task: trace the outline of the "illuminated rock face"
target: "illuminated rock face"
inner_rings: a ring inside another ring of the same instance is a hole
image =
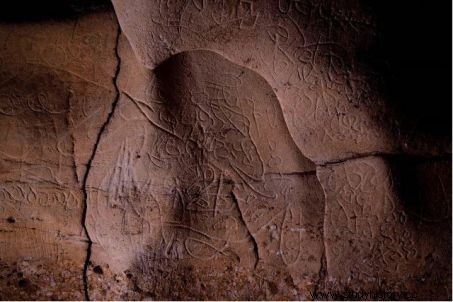
[[[112,79],[117,63],[115,57],[115,37],[117,33],[117,23],[114,13],[100,13],[81,17],[74,20],[28,23],[1,23],[0,28],[0,83],[0,137],[0,211],[2,216],[0,222],[0,298],[5,299],[83,299],[84,295],[82,273],[86,257],[87,241],[82,224],[84,203],[83,192],[83,178],[99,131],[111,108],[111,104],[116,94]]]
[[[323,250],[323,235],[324,195],[315,174],[315,165],[303,156],[293,142],[286,126],[277,98],[266,81],[254,72],[238,66],[210,51],[195,51],[179,54],[171,58],[154,71],[143,70],[135,59],[126,41],[122,40],[120,47],[121,67],[118,83],[121,95],[105,134],[101,139],[89,173],[88,229],[94,243],[92,258],[93,263],[117,271],[129,271],[132,280],[144,294],[160,299],[189,297],[250,299],[254,297],[288,299],[297,298],[297,288],[311,286],[318,282]],[[278,290],[267,294],[268,289],[253,272],[260,272],[262,278],[273,280],[272,274],[278,273],[283,277],[275,280]],[[178,289],[181,284],[163,286],[170,275],[185,280],[194,286]],[[98,290],[110,282],[95,275],[93,294],[96,299],[104,295]],[[234,291],[229,284],[236,284]]]
[[[114,12],[93,12],[68,19],[27,23],[0,23],[0,133],[3,142],[0,146],[0,299],[153,299],[292,300],[311,299],[316,291],[413,291],[419,299],[450,299],[451,291],[451,139],[417,130],[420,122],[393,109],[392,100],[381,86],[388,80],[362,53],[376,48],[380,19],[365,4],[353,1],[331,3],[303,1],[177,1],[113,0]]]

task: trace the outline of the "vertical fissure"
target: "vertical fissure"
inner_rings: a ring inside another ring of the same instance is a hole
[[[258,266],[260,260],[259,253],[259,247],[255,237],[254,236],[250,230],[243,215],[242,211],[239,204],[239,201],[234,192],[231,192],[231,196],[233,200],[236,204],[240,215],[241,222],[243,223],[246,230],[248,234],[250,241],[252,244],[255,257],[254,270],[256,270]]]
[[[92,166],[92,163],[97,151],[99,143],[104,132],[111,120],[120,97],[120,91],[117,84],[117,79],[119,75],[120,70],[121,60],[118,49],[121,29],[118,23],[117,26],[117,31],[115,45],[115,55],[117,62],[116,70],[112,79],[114,88],[116,93],[113,101],[111,107],[111,109],[105,121],[102,125],[99,132],[94,145],[92,153],[87,164],[87,168],[84,175],[83,180],[82,186],[83,194],[83,203],[82,224],[87,241],[87,250],[86,257],[83,269],[83,280],[84,292],[85,300],[90,300],[89,292],[88,279],[88,269],[91,257],[92,250],[92,246],[93,242],[88,231],[87,224],[88,197],[87,184],[88,177]]]
[[[326,226],[327,206],[327,193],[320,178],[319,173],[319,166],[317,166],[316,171],[316,176],[324,195],[324,211],[323,220],[322,237],[323,249],[320,261],[320,267],[318,275],[318,280],[314,290],[315,293],[326,288],[326,280],[328,272],[327,262],[326,235],[326,231],[325,224]]]

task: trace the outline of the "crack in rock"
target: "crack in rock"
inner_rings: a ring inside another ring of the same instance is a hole
[[[90,300],[89,293],[87,272],[91,256],[91,250],[93,242],[88,231],[86,223],[87,219],[88,201],[87,182],[88,178],[92,165],[93,160],[96,154],[99,143],[102,136],[104,132],[111,120],[117,106],[118,102],[120,98],[120,91],[117,84],[117,80],[120,71],[121,59],[119,55],[118,48],[119,41],[121,34],[121,29],[118,23],[118,25],[115,46],[115,54],[117,61],[117,66],[114,75],[112,79],[115,89],[116,93],[115,97],[112,103],[111,110],[108,115],[106,120],[101,127],[95,142],[92,153],[89,159],[83,180],[82,186],[83,194],[83,203],[82,224],[88,244],[87,249],[87,253],[84,265],[83,271],[83,275],[84,295],[86,300]]]
[[[254,270],[257,268],[260,260],[259,253],[259,249],[258,244],[255,238],[252,233],[251,233],[243,216],[243,214],[239,204],[239,202],[234,192],[231,192],[231,196],[238,208],[239,216],[241,220],[244,225],[247,232],[251,240],[253,246],[253,250],[255,255],[255,259]]]

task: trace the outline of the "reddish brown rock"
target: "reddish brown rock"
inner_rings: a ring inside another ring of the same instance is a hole
[[[451,186],[450,160],[409,160],[402,158],[365,157],[318,168],[318,176],[326,194],[326,212],[324,224],[327,266],[327,286],[335,289],[347,287],[359,291],[365,288],[371,290],[404,291],[415,292],[418,299],[429,299],[434,296],[448,300],[451,276],[450,264],[451,254]],[[432,186],[424,186],[420,183],[430,183]]]
[[[253,72],[232,63],[210,51],[195,51],[181,54],[165,62],[154,71],[140,70],[126,40],[121,39],[120,49],[121,65],[119,81],[121,96],[110,121],[100,140],[88,178],[89,198],[88,220],[90,237],[94,240],[92,261],[111,270],[115,276],[122,276],[129,271],[141,297],[165,298],[247,299],[255,297],[266,299],[296,299],[307,295],[305,288],[318,281],[323,249],[322,233],[323,207],[323,194],[314,173],[314,165],[300,154],[288,133],[277,99],[265,81]],[[91,294],[96,298],[103,298],[102,286],[95,281]],[[167,275],[176,276],[176,284],[161,288]],[[289,281],[277,286],[272,275],[277,272]],[[181,282],[200,282],[200,289],[184,286],[176,291]],[[260,277],[270,281],[269,289],[263,288]],[[134,91],[134,87],[149,87],[148,91]],[[117,298],[133,297],[127,295],[111,296]],[[91,274],[93,280],[102,276]],[[108,284],[113,279],[104,279]],[[249,292],[252,287],[256,295]]]
[[[45,21],[19,24],[9,23],[0,23],[0,83],[0,190],[0,260],[1,266],[0,299],[84,299],[84,290],[82,274],[87,252],[87,239],[82,224],[84,203],[82,181],[99,129],[106,117],[116,93],[112,80],[117,62],[114,55],[116,30],[115,16],[110,13],[98,13],[68,21]]]
[[[435,31],[418,37],[415,51],[403,45],[407,35],[433,28],[432,22],[407,21],[410,30],[399,35],[397,22],[384,20],[400,13],[398,6],[364,1],[248,1],[177,1],[113,0],[114,11],[86,12],[88,8],[106,7],[101,1],[67,1],[46,11],[44,2],[30,6],[36,8],[36,19],[24,8],[10,18],[0,12],[0,47],[0,299],[51,299],[272,300],[323,299],[315,292],[376,291],[410,292],[418,299],[451,299],[451,140],[444,106],[440,106],[441,86],[448,86],[431,62],[439,62],[424,44],[439,44]],[[384,66],[389,63],[406,77],[395,78]],[[408,19],[417,3],[410,3],[402,21]],[[427,12],[417,7],[423,18]],[[438,45],[435,56],[443,51]]]

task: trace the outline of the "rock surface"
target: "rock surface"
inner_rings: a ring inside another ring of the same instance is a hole
[[[0,152],[0,253],[0,298],[9,300],[22,299],[64,299],[79,300],[84,298],[84,288],[82,274],[86,258],[87,238],[83,228],[84,208],[83,180],[100,128],[107,117],[116,92],[112,80],[117,63],[115,56],[117,25],[114,13],[98,13],[67,21],[43,21],[36,23],[0,24],[0,133],[1,137]]]
[[[114,11],[87,12],[76,0],[72,6],[84,13],[57,20],[42,19],[25,22],[13,19],[0,23],[0,181],[0,299],[193,300],[311,300],[317,291],[406,291],[416,294],[417,299],[451,299],[451,137],[436,130],[427,131],[424,122],[395,99],[405,95],[388,91],[390,76],[377,66],[383,23],[378,7],[363,1],[255,1],[251,0],[223,1],[196,0],[180,1],[112,0]],[[103,1],[92,1],[93,7],[104,6]]]
[[[451,240],[451,193],[445,190],[451,183],[451,160],[424,160],[420,162],[402,158],[364,157],[318,168],[317,173],[326,195],[324,230],[328,275],[327,286],[333,288],[352,287],[358,291],[366,289],[372,290],[377,287],[396,288],[401,291],[415,292],[418,299],[432,299],[436,294],[448,294],[451,247],[445,244]],[[431,186],[421,186],[428,178]]]

